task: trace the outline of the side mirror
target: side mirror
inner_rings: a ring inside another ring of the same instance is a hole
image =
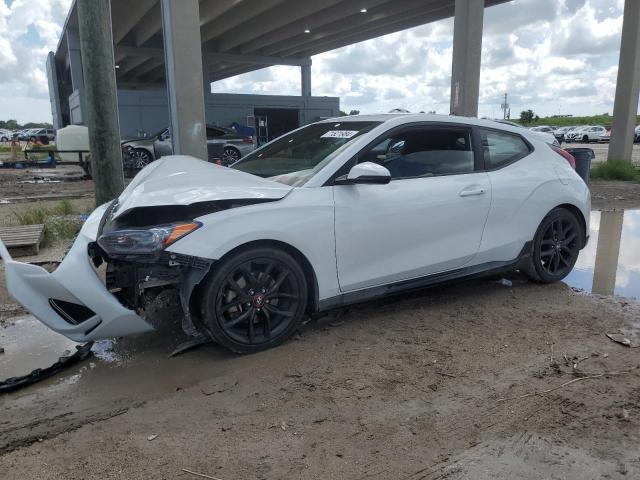
[[[334,184],[338,185],[359,184],[388,184],[391,180],[391,175],[388,169],[382,166],[372,162],[363,162],[352,167],[348,174],[335,179]]]

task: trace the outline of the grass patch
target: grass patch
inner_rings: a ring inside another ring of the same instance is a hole
[[[640,170],[628,162],[620,160],[611,160],[597,165],[591,169],[591,178],[595,179],[608,180],[635,181],[640,182]]]
[[[54,221],[45,227],[50,229],[56,238],[66,239],[70,239],[74,237],[79,231],[82,223],[78,220],[64,219],[59,219]]]
[[[70,215],[74,213],[74,209],[72,204],[70,200],[66,199],[62,199],[59,203],[56,208],[56,212],[60,215]]]
[[[44,224],[47,217],[51,215],[51,211],[48,209],[41,206],[37,206],[33,207],[30,207],[23,212],[13,212],[17,220],[19,225],[27,225]]]
[[[77,234],[81,227],[82,221],[78,216],[74,215],[74,208],[72,204],[69,200],[65,199],[59,202],[54,208],[47,208],[39,205],[27,208],[24,212],[14,212],[14,215],[19,225],[26,225],[45,224],[42,246],[46,246],[52,243],[57,239],[71,239]]]

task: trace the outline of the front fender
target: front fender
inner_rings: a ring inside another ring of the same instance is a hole
[[[286,197],[280,200],[230,209],[203,216],[196,219],[204,225],[169,247],[167,251],[188,255],[217,260],[236,248],[251,242],[269,240],[281,242],[291,246],[301,252],[311,264],[318,282],[319,300],[339,294],[335,256],[334,215],[333,195],[330,186],[319,188],[296,188]]]

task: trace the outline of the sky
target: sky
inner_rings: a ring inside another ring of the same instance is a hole
[[[501,117],[502,94],[508,92],[512,117],[518,117],[521,110],[531,109],[541,116],[561,114],[583,115],[612,113],[622,24],[623,0],[515,0],[509,3],[485,9],[479,116]],[[449,114],[453,19],[448,19],[314,56],[312,70],[312,95],[341,97],[341,110],[358,110],[364,113],[386,112],[394,108]],[[55,49],[71,0],[0,0],[0,119],[14,118],[23,123],[30,121],[51,121],[45,62],[47,53]],[[213,83],[213,92],[296,95],[300,93],[300,67],[277,66]]]

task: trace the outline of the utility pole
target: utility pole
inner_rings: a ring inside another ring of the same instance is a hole
[[[504,101],[501,105],[501,109],[503,110],[503,119],[505,119],[505,120],[510,118],[510,107],[508,103],[508,95],[506,92],[504,95]]]
[[[77,0],[77,10],[83,73],[85,87],[86,121],[89,131],[89,139],[91,154],[91,170],[95,187],[96,205],[100,205],[118,196],[124,188],[123,166],[120,143],[117,101],[117,92],[111,20],[110,0]]]

